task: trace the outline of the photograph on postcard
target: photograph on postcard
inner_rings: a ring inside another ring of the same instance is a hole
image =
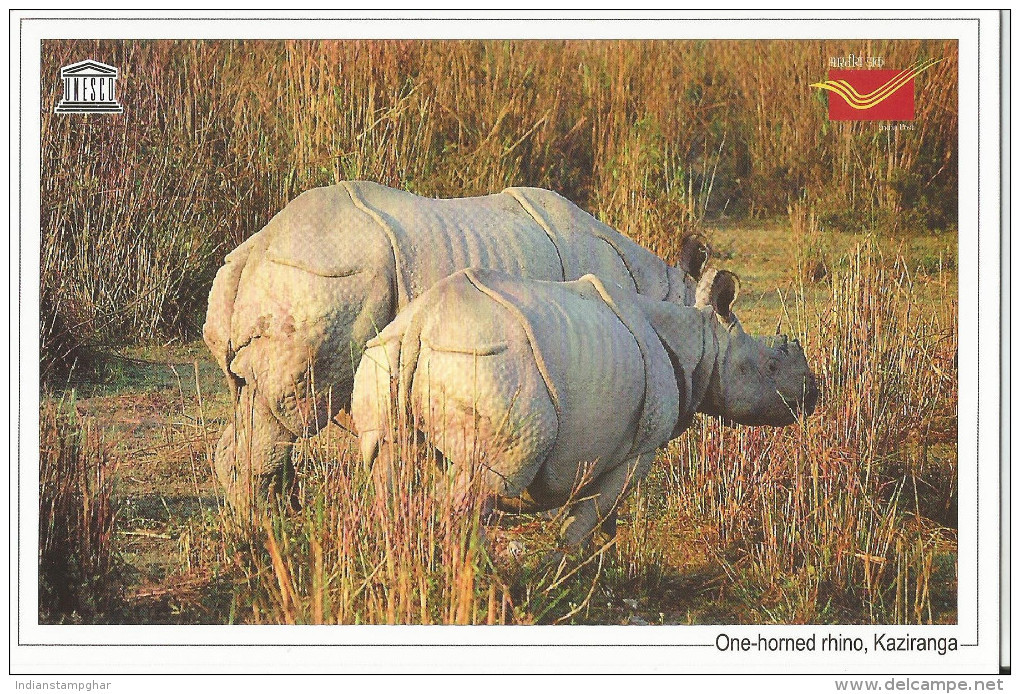
[[[955,40],[43,40],[42,47],[38,617],[41,624],[915,624],[957,623],[958,48]]]

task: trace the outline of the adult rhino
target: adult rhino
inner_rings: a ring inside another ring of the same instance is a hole
[[[685,431],[697,411],[742,424],[784,426],[813,411],[819,392],[800,345],[784,336],[759,339],[747,334],[730,308],[739,288],[735,274],[710,269],[699,284],[697,305],[684,307],[635,294],[588,275],[567,284],[532,281],[484,270],[465,270],[450,277],[410,304],[380,335],[369,342],[355,377],[352,415],[360,432],[363,461],[373,465],[377,484],[384,487],[394,463],[393,422],[412,422],[411,428],[440,453],[432,458],[449,467],[459,495],[479,492],[505,511],[539,511],[569,505],[561,536],[568,546],[584,541],[599,524],[609,535],[615,532],[617,503],[646,475],[656,450]]]
[[[511,187],[500,194],[460,199],[429,199],[369,182],[345,182],[309,191],[293,200],[263,228],[227,256],[213,283],[203,334],[207,344],[227,378],[235,414],[217,444],[214,468],[229,500],[239,506],[289,476],[291,444],[299,437],[314,434],[350,403],[354,372],[366,342],[391,322],[399,310],[445,277],[467,267],[485,267],[540,280],[573,280],[590,273],[654,299],[684,304],[694,303],[694,284],[708,257],[707,247],[697,237],[684,240],[680,268],[675,268],[551,190]]]

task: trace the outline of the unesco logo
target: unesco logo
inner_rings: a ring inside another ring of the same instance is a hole
[[[63,84],[63,97],[54,109],[55,113],[123,113],[123,106],[116,101],[116,82],[119,72],[116,67],[92,60],[85,60],[61,68],[61,76]]]

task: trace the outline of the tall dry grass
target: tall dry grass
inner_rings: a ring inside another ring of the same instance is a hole
[[[113,465],[107,445],[94,422],[79,422],[68,403],[50,399],[43,402],[40,419],[39,568],[39,600],[38,611],[40,623],[95,623],[109,620],[120,604],[122,585],[117,574],[118,563],[112,540],[116,511],[112,490]]]
[[[226,524],[235,563],[244,575],[233,618],[240,621],[299,623],[501,624],[574,622],[615,623],[620,611],[604,607],[621,596],[647,596],[663,619],[700,621],[701,617],[670,613],[669,594],[686,604],[710,601],[717,619],[766,623],[929,623],[954,619],[956,596],[956,376],[953,361],[957,343],[956,301],[947,278],[915,278],[901,256],[886,257],[872,241],[834,262],[825,307],[789,306],[794,332],[803,342],[824,394],[816,414],[785,428],[726,427],[715,419],[699,418],[691,430],[661,453],[647,482],[624,505],[620,540],[605,551],[576,559],[585,566],[567,577],[543,569],[539,558],[555,546],[555,522],[525,519],[519,527],[481,529],[478,507],[459,508],[443,490],[452,481],[435,466],[429,452],[406,443],[390,491],[379,492],[353,450],[351,433],[339,431],[300,444],[302,512],[273,514],[268,522]],[[924,280],[938,285],[922,296],[913,283]],[[810,234],[810,212],[793,213]],[[715,598],[697,596],[714,584]]]
[[[712,547],[737,591],[744,596],[755,619],[779,622],[831,622],[930,623],[941,610],[938,601],[955,603],[956,377],[953,361],[957,343],[956,298],[943,288],[944,305],[924,305],[917,299],[912,276],[902,258],[884,258],[873,245],[863,246],[833,273],[828,307],[801,323],[809,360],[816,370],[823,396],[817,413],[796,426],[778,430],[724,427],[715,421],[704,421],[671,452],[667,492],[688,501],[689,515],[710,527],[718,541]]]
[[[781,214],[792,201],[810,199],[829,223],[853,230],[894,224],[912,229],[955,225],[956,155],[956,45],[951,42],[774,41],[45,41],[42,50],[42,350],[45,374],[57,374],[85,357],[80,348],[196,333],[214,271],[226,252],[260,228],[297,193],[344,179],[365,178],[427,195],[462,196],[494,192],[512,184],[551,187],[666,258],[674,261],[682,235],[706,217]],[[942,57],[942,62],[917,80],[917,131],[884,133],[867,123],[828,123],[822,93],[807,86],[825,75],[828,55],[882,55],[888,66],[907,65],[922,57]],[[60,67],[87,57],[119,66],[124,116],[56,115]]]
[[[477,504],[456,505],[450,478],[431,463],[431,456],[416,444],[396,455],[400,459],[388,490],[378,489],[347,438],[334,432],[303,443],[298,452],[304,462],[299,482],[300,512],[279,509],[253,521],[224,509],[221,527],[235,571],[240,576],[229,620],[250,623],[319,624],[506,624],[541,620],[558,601],[541,593],[552,581],[530,585],[539,595],[511,596],[511,585],[500,578],[488,555]]]
[[[270,502],[268,512],[242,513],[225,506],[219,526],[233,571],[239,576],[230,621],[296,624],[521,624],[569,622],[588,607],[612,545],[595,544],[569,557],[559,551],[556,529],[565,521],[565,509],[542,522],[543,530],[529,538],[526,557],[523,544],[492,522],[491,509],[485,509],[477,488],[483,477],[467,469],[439,466],[434,449],[397,413],[393,413],[394,446],[385,445],[394,462],[385,480],[362,463],[355,436],[337,428],[294,446],[298,458],[297,507]],[[578,489],[590,480],[577,480]]]

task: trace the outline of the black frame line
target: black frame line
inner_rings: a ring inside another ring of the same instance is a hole
[[[1007,232],[1011,197],[1010,181],[1011,175],[1010,146],[1004,146],[1011,142],[1011,120],[1005,117],[1010,111],[1009,100],[1002,96],[1009,91],[1005,86],[1005,79],[1010,70],[1011,52],[1011,10],[1001,10],[999,16],[999,44],[1001,48],[999,64],[999,90],[1000,98],[999,121],[1000,144],[999,175],[1000,215],[999,340],[1000,352],[999,359],[1000,381],[998,402],[999,406],[999,461],[998,482],[1000,493],[1000,529],[998,543],[1000,567],[1004,565],[1004,553],[1010,553],[1009,543],[1004,541],[1011,533],[1010,524],[1002,522],[1003,508],[1011,516],[1011,487],[1003,484],[1004,471],[1009,469],[1004,465],[1003,448],[1009,449],[1008,437],[1009,431],[1010,391],[1003,387],[1003,373],[1009,373],[1009,350],[1004,348],[1004,336],[1010,336],[1009,330],[1004,330],[1002,323],[1010,324],[1008,309],[1010,305],[1009,289],[1010,281],[1003,278],[1008,278],[1010,238]],[[1000,569],[999,594],[999,640],[1000,674],[1011,674],[1011,639],[1004,636],[1011,633],[1011,619],[1004,624],[1002,618],[1004,597],[1011,617],[1012,602],[1008,574]],[[1003,655],[1008,655],[1008,664],[1003,662]],[[1004,654],[1003,641],[1009,644]]]

